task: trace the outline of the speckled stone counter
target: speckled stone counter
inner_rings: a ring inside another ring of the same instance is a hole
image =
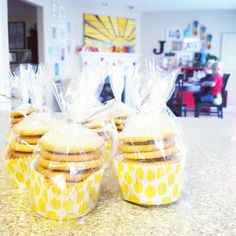
[[[183,130],[184,140],[188,148],[184,191],[181,199],[176,203],[168,206],[156,208],[147,208],[128,203],[122,200],[117,182],[113,180],[114,176],[113,172],[109,169],[106,173],[100,197],[97,208],[89,215],[76,221],[66,222],[60,222],[47,220],[31,212],[28,193],[26,192],[19,193],[10,189],[7,184],[7,176],[5,171],[3,155],[0,170],[0,235],[84,235],[164,235],[236,235],[236,120],[227,118],[222,120],[214,117],[200,119],[192,118],[182,118],[178,120]],[[4,136],[7,128],[6,123],[6,115],[1,114],[0,118],[1,140],[0,138],[1,149],[4,145]],[[113,184],[107,185],[108,181]]]

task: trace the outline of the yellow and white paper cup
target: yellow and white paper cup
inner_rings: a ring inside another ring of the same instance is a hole
[[[115,160],[114,165],[118,178],[123,196],[124,199],[131,202],[142,205],[161,205],[173,203],[179,199],[181,194],[182,170],[182,165],[180,161],[168,161],[148,163],[123,160]]]
[[[87,214],[95,208],[98,199],[100,188],[102,176],[103,176],[104,168],[92,174],[85,180],[81,182],[73,183],[67,183],[64,179],[60,179],[60,176],[58,176],[54,179],[47,179],[33,168],[31,174],[31,191],[32,207],[33,211],[46,218],[57,220],[68,220],[81,217]]]
[[[14,188],[21,189],[29,189],[30,187],[30,166],[32,159],[30,156],[25,158],[7,159],[7,167],[9,174],[9,178]]]

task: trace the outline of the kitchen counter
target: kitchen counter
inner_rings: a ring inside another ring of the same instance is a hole
[[[6,172],[4,164],[5,163],[3,155],[1,156],[0,179],[0,235],[42,235],[142,235],[161,235],[165,236],[172,235],[236,235],[236,124],[235,119],[226,118],[222,120],[214,117],[207,118],[179,118],[177,119],[182,128],[184,140],[188,148],[186,167],[184,190],[183,194],[180,200],[174,204],[168,206],[147,208],[135,205],[122,200],[117,182],[112,180],[116,178],[111,170],[107,170],[104,178],[99,202],[96,209],[86,217],[75,221],[65,222],[59,222],[45,219],[35,214],[31,211],[28,193],[11,190],[8,186]],[[0,114],[0,125],[1,132],[0,145],[3,150],[5,135],[7,128],[7,118],[6,114]],[[108,182],[113,184],[107,185]]]

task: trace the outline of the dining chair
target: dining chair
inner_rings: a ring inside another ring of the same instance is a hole
[[[205,108],[205,114],[206,112],[209,114],[217,114],[218,118],[223,118],[223,109],[225,102],[226,87],[228,80],[230,76],[230,74],[223,74],[223,84],[221,93],[222,97],[222,103],[219,105],[214,104],[213,102],[200,102],[195,100],[195,106],[194,115],[195,117],[199,117],[200,113],[204,112],[204,109],[202,108]],[[211,108],[216,108],[216,111],[211,111]]]
[[[176,80],[175,86],[175,90],[171,97],[167,103],[167,105],[170,109],[175,115],[180,117],[182,116],[186,116],[186,107],[183,103],[182,101],[183,94],[182,96],[183,90],[183,78],[184,80],[183,74],[179,74]]]

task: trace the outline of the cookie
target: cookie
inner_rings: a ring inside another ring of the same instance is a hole
[[[128,117],[128,115],[123,115],[125,116],[119,116],[114,119],[116,120],[126,120]]]
[[[124,125],[116,125],[116,128],[119,129],[123,129],[124,127]]]
[[[78,128],[78,126],[74,126],[76,127],[64,127],[59,129],[55,129],[47,133],[40,139],[39,144],[42,150],[43,149],[44,149],[48,151],[67,154],[81,154],[94,151],[101,148],[104,144],[104,140],[100,137],[94,132],[86,128],[82,127]]]
[[[8,156],[10,160],[11,159],[23,158],[27,158],[32,156],[32,153],[28,152],[30,153],[24,152],[20,152],[11,150]]]
[[[105,129],[103,128],[99,128],[101,127],[92,129],[90,127],[91,130],[97,133],[104,133]]]
[[[14,119],[22,118],[22,120],[25,116],[23,114],[17,113],[13,113],[15,114],[10,113],[9,116],[11,120]]]
[[[115,119],[115,123],[117,126],[121,126],[125,124],[126,120]]]
[[[163,157],[165,157],[173,155],[179,152],[179,150],[176,147],[165,149],[161,151],[139,152],[133,153],[122,153],[123,157],[127,159],[136,160],[140,160],[155,159]]]
[[[78,162],[62,162],[52,161],[42,158],[40,158],[37,163],[41,166],[47,169],[54,170],[67,171],[71,172],[72,171],[82,171],[96,168],[100,168],[102,165],[102,161],[100,158],[98,159],[88,161]]]
[[[15,133],[19,134],[21,136],[41,136],[43,135],[50,130],[56,128],[63,126],[65,123],[59,120],[54,119],[53,120],[51,116],[45,113],[40,113],[38,114],[34,114],[28,117],[21,122],[19,124],[15,125],[13,129]]]
[[[125,143],[129,143],[142,142],[146,142],[162,139],[167,139],[172,138],[176,136],[175,133],[165,132],[163,132],[155,135],[148,135],[148,133],[144,136],[128,135],[130,136],[124,135],[126,134],[122,135],[121,135],[120,139]]]
[[[92,152],[83,154],[71,154],[55,153],[42,149],[40,151],[40,155],[44,158],[48,160],[62,162],[79,162],[93,160],[97,159],[101,156],[102,152],[101,150],[97,150],[96,152]]]
[[[91,121],[87,123],[86,122],[85,127],[86,127],[90,129],[95,129],[102,128],[102,126],[101,122],[95,121]]]
[[[26,144],[36,145],[41,137],[42,136],[20,136],[17,140],[17,142],[21,143]]]
[[[18,118],[11,118],[10,122],[12,123],[10,124],[14,124],[12,125],[17,124],[24,119],[24,117],[20,117]]]
[[[143,166],[147,166],[145,167],[156,165],[163,165],[176,163],[181,161],[179,159],[179,155],[180,154],[176,153],[175,154],[165,157],[167,158],[158,159],[160,160],[151,159],[150,161],[142,160],[144,161],[127,159],[123,160],[123,163],[127,163]]]
[[[164,149],[171,147],[175,145],[175,140],[171,138],[171,139],[160,140],[154,141],[138,142],[130,143],[124,143],[119,146],[119,150],[122,152],[129,153],[146,152],[157,151],[161,151]]]
[[[19,152],[32,153],[34,150],[35,146],[33,145],[28,145],[24,144],[14,141],[10,144],[10,147],[11,149]]]
[[[63,180],[65,180],[67,182],[78,182],[82,181],[86,179],[92,174],[99,169],[84,171],[75,171],[74,173],[70,172],[60,171],[53,171],[45,168],[39,165],[36,165],[35,168],[35,170],[39,172],[41,174],[47,179],[60,178]]]
[[[29,109],[24,109],[17,111],[18,110],[14,111],[11,111],[9,115],[10,115],[11,118],[15,118],[24,117],[31,114],[36,111],[34,108],[27,108]]]

